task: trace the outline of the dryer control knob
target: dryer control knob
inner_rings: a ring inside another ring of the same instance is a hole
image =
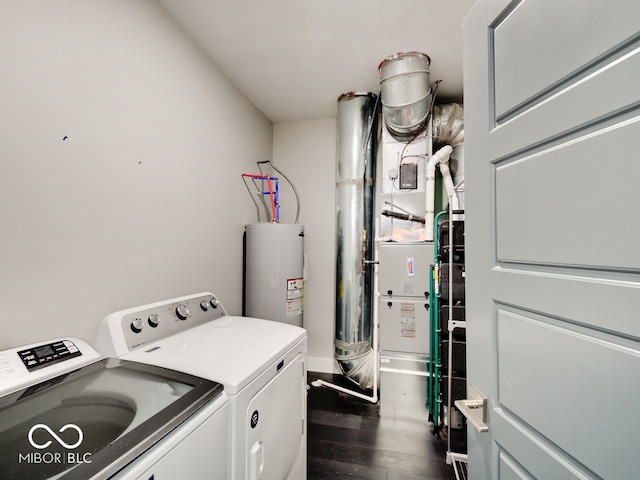
[[[138,317],[137,317],[132,320],[132,321],[130,326],[132,331],[135,333],[139,333],[142,331],[143,323],[142,319]]]
[[[211,307],[212,306],[214,309],[218,307],[219,303],[218,299],[214,297],[210,300]]]
[[[209,309],[209,305],[207,301],[202,301],[200,304],[200,306],[203,311],[207,311]]]
[[[189,310],[187,306],[183,304],[179,304],[176,308],[175,312],[177,316],[180,320],[186,320],[189,314]]]
[[[154,328],[158,326],[159,324],[159,316],[157,313],[153,313],[149,315],[148,320],[148,324],[152,327]]]

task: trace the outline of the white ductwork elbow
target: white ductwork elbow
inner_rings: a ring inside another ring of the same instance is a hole
[[[427,163],[426,172],[426,198],[425,221],[426,241],[434,241],[434,218],[435,214],[434,210],[435,206],[435,174],[436,166],[440,164],[442,170],[442,165],[448,162],[453,149],[450,145],[446,145],[433,154]]]

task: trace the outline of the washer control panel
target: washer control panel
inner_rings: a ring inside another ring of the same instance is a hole
[[[100,355],[86,342],[76,337],[63,337],[51,339],[41,342],[18,346],[0,352],[0,408],[2,404],[3,395],[14,392],[26,387],[30,387],[68,373],[95,362],[101,359]]]
[[[120,356],[148,344],[194,327],[226,316],[226,312],[215,295],[208,292],[196,294],[172,299],[116,312],[109,315],[103,320],[99,330],[96,346],[102,355],[113,356]]]
[[[62,340],[54,342],[39,345],[23,350],[16,352],[29,371],[37,369],[75,357],[82,355],[78,347],[70,340]]]

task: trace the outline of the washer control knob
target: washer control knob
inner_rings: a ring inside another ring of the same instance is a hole
[[[211,307],[212,306],[214,309],[218,307],[219,303],[218,299],[214,297],[210,300]]]
[[[176,308],[175,312],[177,316],[180,320],[186,320],[189,314],[189,310],[187,306],[183,304],[179,304]]]
[[[132,331],[135,333],[139,333],[142,331],[143,325],[143,321],[141,318],[137,317],[132,320],[132,321],[130,326]]]
[[[200,304],[200,306],[203,311],[207,311],[209,309],[209,305],[207,301],[202,301]]]
[[[157,313],[153,313],[149,315],[148,319],[148,323],[151,327],[156,328],[159,324],[159,316]]]

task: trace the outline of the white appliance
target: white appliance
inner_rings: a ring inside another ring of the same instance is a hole
[[[307,338],[305,329],[284,323],[246,317],[228,316],[214,294],[204,292],[120,311],[107,316],[101,324],[96,345],[98,350],[105,355],[173,369],[220,382],[229,398],[231,409],[230,466],[232,480],[302,480],[306,478],[306,358]]]
[[[304,294],[304,226],[297,224],[267,223],[245,225],[244,252],[244,278],[243,315],[282,322],[303,327]]]
[[[77,338],[62,338],[0,351],[0,476],[3,480],[20,479],[38,480],[43,479],[83,480],[94,479],[142,480],[172,478],[214,478],[220,480],[229,478],[227,443],[230,404],[221,384],[164,368],[113,358],[103,358],[88,344]]]

